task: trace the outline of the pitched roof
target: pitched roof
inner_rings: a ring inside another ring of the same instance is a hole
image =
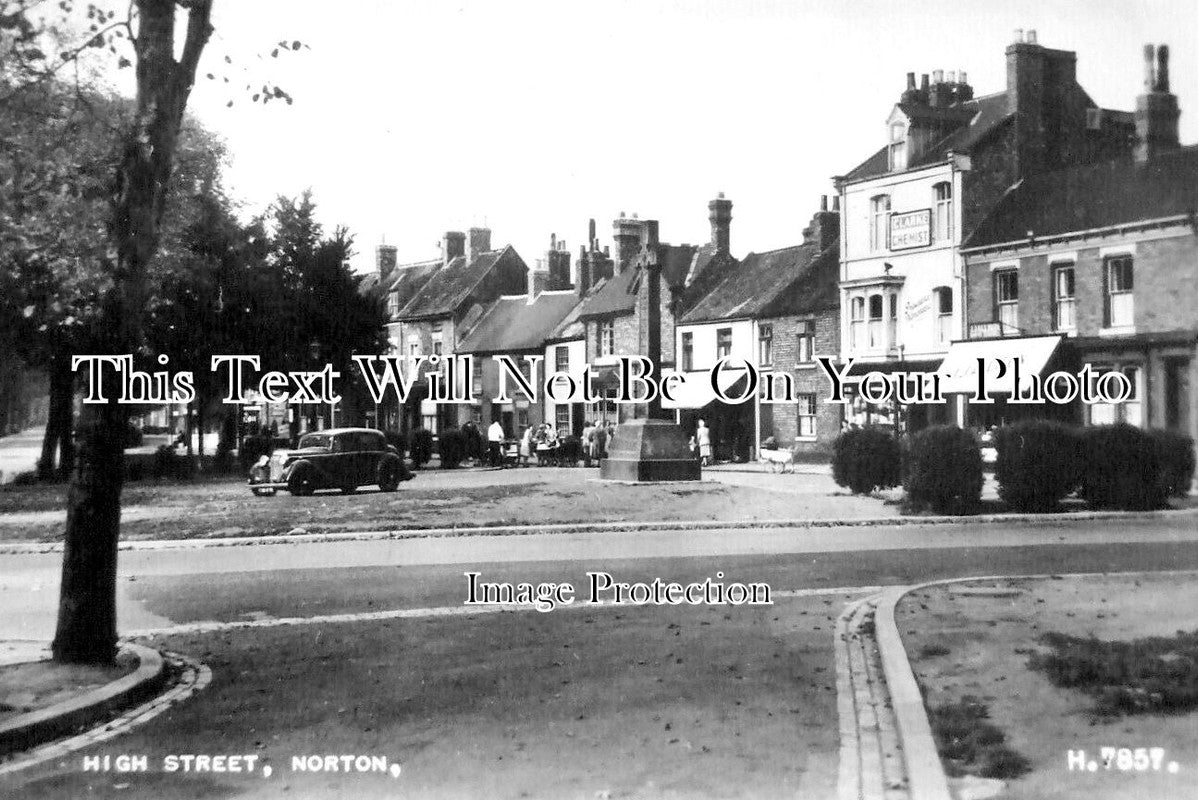
[[[634,280],[637,274],[636,269],[627,269],[623,272],[617,273],[603,283],[586,299],[580,312],[582,317],[633,313],[636,303],[635,284]]]
[[[988,135],[1013,116],[1009,111],[1007,92],[994,93],[951,106],[938,108],[906,103],[897,105],[909,118],[941,124],[960,124],[957,128],[909,163],[908,168],[914,168],[942,161],[947,158],[949,152],[967,153]],[[886,174],[889,170],[888,147],[884,146],[844,176],[844,180],[850,182]]]
[[[403,306],[398,316],[402,318],[425,318],[452,314],[469,295],[474,288],[496,264],[504,254],[511,250],[509,246],[502,249],[485,252],[468,261],[465,256],[459,256],[433,272],[426,282],[414,293],[410,301]]]
[[[745,256],[723,281],[684,314],[682,325],[709,321],[811,312],[838,304],[838,245],[834,244],[821,252],[813,242],[761,253],[751,253]]]
[[[416,262],[398,266],[392,271],[389,280],[388,292],[396,294],[397,298],[397,307],[403,309],[441,265],[441,259],[437,259],[424,262]]]
[[[1031,176],[1012,187],[964,243],[964,248],[1027,240],[1030,231],[1037,238],[1097,229],[1141,221],[1191,214],[1198,208],[1198,147],[1187,147],[1140,164],[1129,158]]]
[[[541,348],[552,332],[579,302],[574,291],[542,292],[529,304],[527,296],[506,296],[494,301],[456,348],[457,352],[485,353],[490,352],[500,353]]]
[[[670,288],[679,288],[684,286],[692,265],[698,246],[685,245],[668,245],[664,246],[665,254],[661,264],[662,278]]]
[[[597,288],[592,288],[588,294],[576,302],[574,306],[553,329],[546,337],[546,342],[558,342],[570,340],[576,340],[585,338],[585,326],[581,320],[580,316],[590,294],[595,292]]]

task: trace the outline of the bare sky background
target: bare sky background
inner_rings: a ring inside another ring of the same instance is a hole
[[[344,224],[357,234],[359,270],[372,266],[374,246],[383,239],[398,246],[400,262],[434,257],[442,231],[487,224],[497,245],[512,243],[531,266],[556,232],[576,254],[590,216],[598,220],[600,239],[610,243],[611,219],[622,211],[660,220],[663,241],[698,244],[708,239],[706,202],[722,190],[734,201],[732,247],[736,255],[794,244],[835,174],[846,172],[884,143],[884,120],[903,89],[907,71],[966,70],[977,95],[1005,89],[1005,49],[1016,28],[1035,28],[1044,46],[1077,51],[1079,80],[1100,106],[1131,110],[1142,85],[1142,44],[1171,44],[1173,90],[1181,98],[1183,143],[1198,140],[1198,4],[1188,0],[963,0],[898,3],[891,0],[600,1],[478,0],[216,0],[215,35],[199,73],[218,73],[216,81],[200,79],[190,109],[227,139],[233,157],[227,184],[249,215],[277,196],[312,188],[325,225]],[[295,104],[252,105],[243,91],[247,75],[275,79],[295,97]],[[311,48],[271,60],[274,41],[300,39]]]

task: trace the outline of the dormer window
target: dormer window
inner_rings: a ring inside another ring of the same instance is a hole
[[[907,127],[904,123],[894,122],[889,125],[889,139],[888,150],[890,171],[900,171],[907,169],[907,149],[906,145]]]

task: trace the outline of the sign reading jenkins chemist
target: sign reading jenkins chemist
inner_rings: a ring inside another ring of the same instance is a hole
[[[889,250],[895,250],[909,249],[927,246],[931,243],[931,209],[923,209],[916,211],[895,213],[890,216],[889,235]]]

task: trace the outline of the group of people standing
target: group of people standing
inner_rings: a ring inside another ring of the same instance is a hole
[[[588,467],[606,457],[608,443],[614,434],[615,425],[611,423],[587,421],[577,440],[578,450],[573,446],[574,442],[566,441],[568,435],[563,435],[549,422],[526,427],[518,442],[512,443],[500,422],[496,420],[487,429],[488,463],[496,467],[504,466],[506,460],[511,460],[511,452],[505,460],[505,450],[515,447],[515,463],[526,466],[534,456],[539,467],[549,464],[558,465],[564,455],[568,460],[575,461],[580,457]]]

